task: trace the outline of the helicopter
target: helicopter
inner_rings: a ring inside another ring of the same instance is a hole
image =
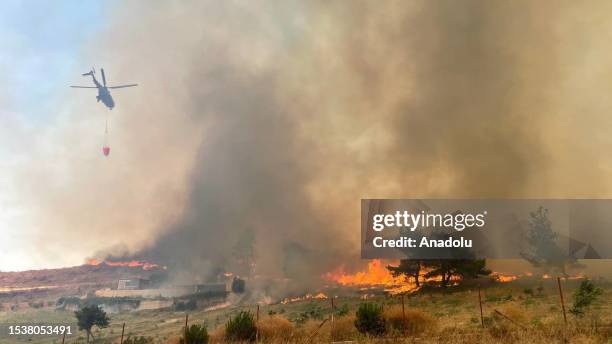
[[[69,86],[75,88],[89,88],[98,90],[98,94],[96,98],[98,102],[102,101],[103,104],[111,110],[115,107],[115,103],[110,93],[109,89],[117,89],[121,88],[134,87],[139,85],[137,84],[130,84],[115,86],[107,86],[106,81],[104,70],[103,68],[100,69],[102,78],[102,83],[101,85],[95,76],[95,69],[92,67],[91,71],[82,74],[82,76],[91,76],[95,86]]]

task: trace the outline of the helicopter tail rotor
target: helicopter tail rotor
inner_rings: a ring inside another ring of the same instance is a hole
[[[106,80],[104,70],[103,68],[100,69],[102,77],[103,84],[106,88]]]

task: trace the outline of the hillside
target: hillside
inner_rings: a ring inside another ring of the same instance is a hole
[[[82,291],[88,290],[90,288],[110,287],[115,285],[118,279],[123,278],[150,278],[154,275],[165,274],[165,269],[157,266],[127,265],[116,265],[112,263],[101,262],[103,263],[89,264],[78,266],[54,269],[33,270],[17,272],[0,272],[0,298],[8,294],[12,295],[35,291],[50,290],[63,290],[72,289]]]

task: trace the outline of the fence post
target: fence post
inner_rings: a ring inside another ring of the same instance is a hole
[[[564,321],[565,325],[567,325],[567,319],[564,301],[564,297],[561,285],[561,282],[560,277],[557,277],[559,291],[560,295],[560,299],[563,313]]]
[[[66,343],[65,342],[66,331],[64,331],[62,339],[62,344]]]
[[[483,311],[481,295],[481,288],[479,284],[478,286],[478,297],[480,312],[481,326],[484,327],[484,322]]]
[[[402,331],[404,336],[406,336],[406,319],[405,308],[404,295],[402,292],[401,296],[402,312]]]
[[[188,313],[186,313],[185,323],[184,336],[184,344],[189,344],[188,341],[187,335],[188,331]]]
[[[259,339],[259,320],[260,306],[261,305],[257,304],[256,319],[256,343]]]
[[[335,325],[334,318],[335,308],[334,301],[334,297],[332,294],[331,299],[331,330],[330,334],[332,342],[334,341],[334,323]]]
[[[122,331],[121,335],[120,344],[123,344],[124,333],[125,327],[125,321],[122,326]]]

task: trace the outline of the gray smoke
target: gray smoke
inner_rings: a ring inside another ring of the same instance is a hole
[[[602,13],[609,13],[609,5],[488,1],[360,1],[340,2],[318,1],[242,1],[144,2],[122,3],[109,28],[91,50],[91,60],[101,60],[112,74],[140,82],[138,94],[121,93],[113,122],[114,166],[103,170],[116,178],[104,177],[97,171],[83,170],[88,179],[105,179],[103,186],[85,191],[93,200],[110,193],[113,202],[103,206],[105,216],[81,215],[96,226],[91,236],[118,238],[109,243],[99,241],[100,254],[148,259],[206,278],[225,270],[276,278],[289,277],[307,282],[340,265],[358,263],[360,198],[457,197],[610,197],[610,187],[603,176],[612,165],[609,156],[596,154],[610,149],[608,101],[610,52],[600,35],[612,26]],[[75,207],[95,208],[92,201],[82,200]],[[578,18],[588,18],[592,25],[582,25]],[[115,250],[104,249],[122,242]],[[61,199],[56,208],[66,208]],[[84,191],[78,187],[70,195]]]
[[[236,269],[236,261],[252,258],[256,274],[307,279],[355,257],[359,198],[364,197],[410,197],[448,195],[466,197],[521,197],[550,194],[547,176],[552,154],[544,139],[550,114],[560,100],[550,90],[557,87],[562,70],[556,26],[541,23],[544,16],[564,21],[564,10],[533,4],[512,4],[489,1],[414,3],[388,1],[384,3],[357,2],[331,3],[230,3],[215,11],[216,3],[196,7],[179,20],[203,22],[199,46],[187,52],[194,63],[188,65],[188,111],[193,118],[211,123],[200,145],[189,185],[189,198],[183,215],[140,255],[195,271],[218,268]],[[207,31],[222,31],[224,41],[211,41]]]

